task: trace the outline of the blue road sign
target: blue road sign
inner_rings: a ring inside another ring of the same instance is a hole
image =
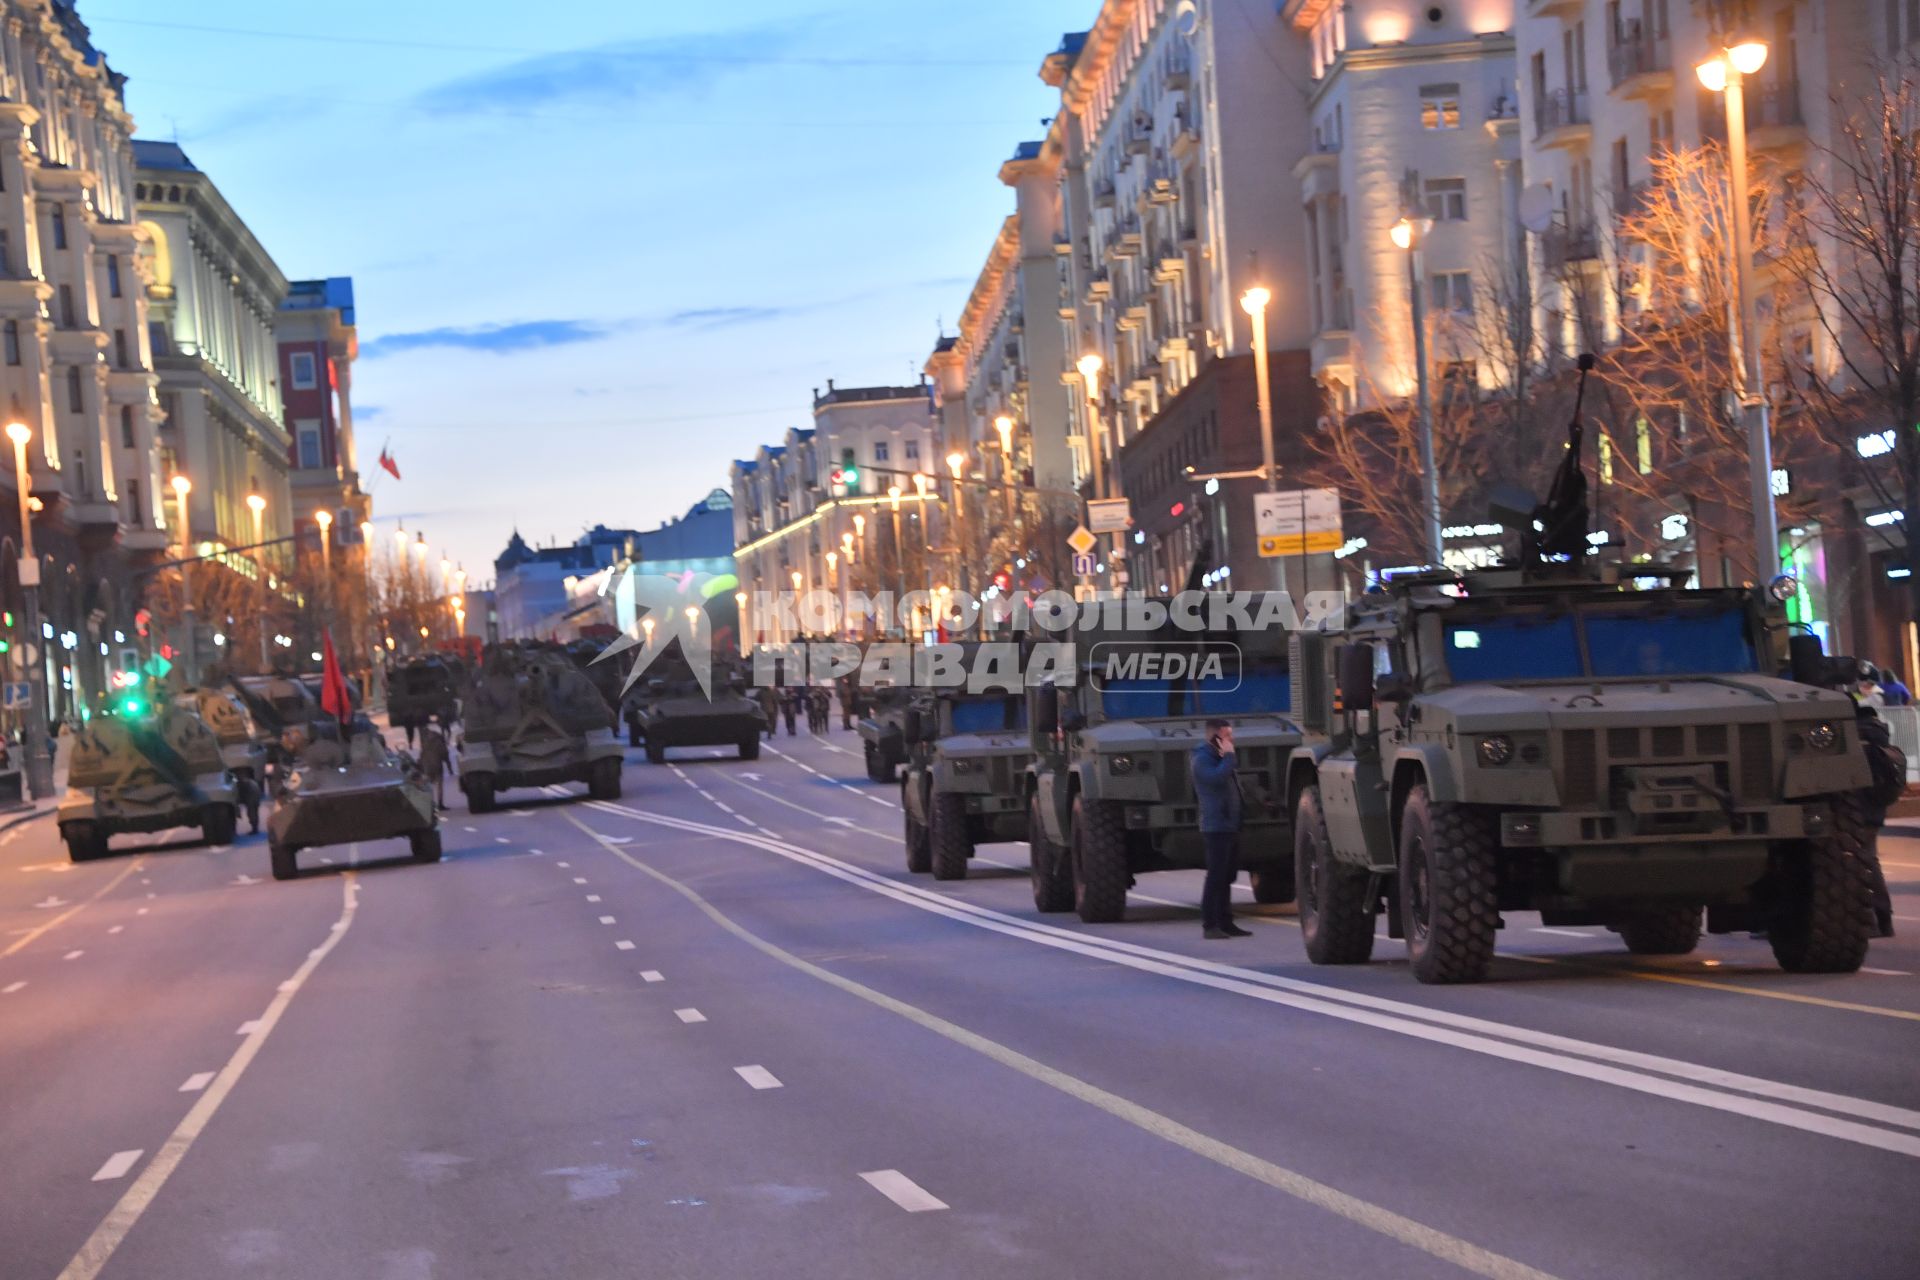
[[[1096,570],[1096,560],[1094,555],[1090,553],[1075,553],[1073,560],[1073,571],[1075,575],[1083,577],[1092,576]]]

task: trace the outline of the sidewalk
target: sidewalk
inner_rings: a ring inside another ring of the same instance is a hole
[[[0,812],[0,832],[4,832],[56,810],[66,788],[68,757],[73,735],[64,733],[56,741],[53,773],[54,785],[52,794],[29,803],[19,809]]]

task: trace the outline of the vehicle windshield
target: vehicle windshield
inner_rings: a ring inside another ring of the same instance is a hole
[[[1590,609],[1551,615],[1506,615],[1449,621],[1445,628],[1445,660],[1454,683],[1752,673],[1760,669],[1743,608],[1733,607],[1653,613]]]
[[[1285,667],[1253,666],[1217,677],[1181,680],[1134,678],[1108,678],[1100,681],[1101,705],[1106,718],[1113,719],[1221,714],[1282,714],[1291,709],[1291,680]]]
[[[1025,729],[1026,722],[1024,698],[1010,697],[996,697],[955,701],[951,706],[952,732],[957,734],[994,732]]]

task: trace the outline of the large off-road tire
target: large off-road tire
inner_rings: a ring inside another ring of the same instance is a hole
[[[1285,865],[1249,870],[1248,875],[1255,902],[1265,905],[1276,905],[1295,902],[1297,894],[1297,878],[1294,863],[1290,859]]]
[[[1123,807],[1112,800],[1087,802],[1077,795],[1072,803],[1070,838],[1074,876],[1075,908],[1081,920],[1087,923],[1114,923],[1124,919],[1126,897],[1131,878],[1127,862]]]
[[[606,801],[621,799],[622,791],[621,760],[608,758],[595,762],[591,770],[588,786],[590,799]]]
[[[435,828],[411,833],[409,839],[411,854],[414,861],[424,863],[440,862],[442,855],[442,842],[440,830]]]
[[[211,846],[229,846],[237,839],[238,811],[236,805],[224,803],[211,803],[202,808],[201,829],[204,840]]]
[[[1041,802],[1037,791],[1030,797],[1028,815],[1030,870],[1035,908],[1041,913],[1060,913],[1072,910],[1076,904],[1071,862],[1066,849],[1054,844],[1047,838],[1042,821]]]
[[[865,757],[867,773],[870,780],[879,783],[891,783],[896,779],[893,767],[886,763],[884,756],[872,742],[865,743]]]
[[[1702,910],[1698,906],[1644,911],[1617,919],[1612,925],[1630,952],[1637,955],[1660,956],[1688,955],[1695,950],[1702,936]]]
[[[482,814],[494,811],[496,805],[495,800],[494,775],[486,773],[476,773],[462,779],[461,785],[467,799],[469,811],[475,814]]]
[[[1438,984],[1477,982],[1486,979],[1493,958],[1498,920],[1496,833],[1490,814],[1476,807],[1432,801],[1424,784],[1415,786],[1405,800],[1400,827],[1398,895],[1412,973],[1421,983]]]
[[[1335,859],[1317,785],[1305,788],[1297,803],[1294,824],[1295,878],[1298,889],[1298,917],[1307,955],[1313,963],[1327,965],[1367,963],[1371,957],[1375,936],[1374,903],[1369,896],[1370,877],[1365,871]]]
[[[1790,856],[1769,930],[1769,941],[1778,963],[1789,972],[1822,973],[1854,973],[1863,963],[1877,926],[1874,913],[1872,871],[1866,856],[1875,837],[1874,826],[1861,800],[1849,794],[1832,800],[1832,831],[1825,837],[1810,841]]]
[[[965,879],[967,873],[967,864],[973,852],[973,843],[968,826],[965,797],[957,794],[940,792],[932,795],[930,810],[931,870],[935,879],[946,881]]]
[[[296,850],[290,846],[270,842],[269,846],[271,873],[275,880],[284,881],[294,879],[298,874]]]
[[[108,849],[108,839],[94,822],[86,821],[76,821],[63,825],[61,832],[67,846],[71,863],[77,863],[95,860],[106,856]]]
[[[760,738],[756,735],[742,739],[739,745],[739,756],[744,761],[756,761],[760,755]]]
[[[645,747],[646,760],[651,764],[658,765],[665,763],[665,747],[649,739]]]

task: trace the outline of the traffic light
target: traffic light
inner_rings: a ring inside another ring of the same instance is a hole
[[[856,490],[861,480],[854,448],[843,448],[841,465],[834,473],[834,482],[848,490]]]

